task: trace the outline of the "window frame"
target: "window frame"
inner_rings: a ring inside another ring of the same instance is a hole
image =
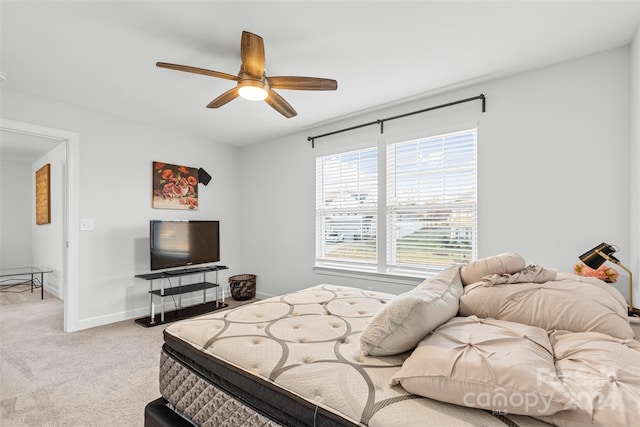
[[[389,146],[414,141],[432,139],[458,133],[473,132],[475,136],[473,149],[475,173],[473,228],[474,235],[472,240],[471,259],[477,259],[478,243],[478,146],[479,134],[478,123],[468,123],[428,132],[422,132],[388,138],[382,135],[375,141],[360,144],[354,148],[326,153],[317,154],[316,160],[327,156],[374,148],[377,150],[378,176],[377,237],[376,235],[377,262],[371,265],[363,266],[354,263],[319,259],[316,251],[313,268],[318,274],[335,275],[345,277],[362,278],[387,282],[415,284],[416,280],[435,275],[443,269],[426,267],[410,268],[404,268],[390,267],[388,261],[389,251],[387,247],[389,243],[388,232],[388,223],[389,208],[387,200],[387,185],[388,181],[387,172],[387,150]],[[317,221],[318,209],[316,204],[316,230],[315,247],[318,248],[318,225]],[[318,181],[316,176],[316,186]]]

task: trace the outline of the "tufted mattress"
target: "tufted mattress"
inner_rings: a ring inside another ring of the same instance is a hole
[[[399,385],[391,386],[391,379],[411,352],[385,357],[361,356],[359,335],[375,313],[395,295],[325,284],[246,305],[230,310],[181,321],[167,327],[164,332],[165,344],[162,351],[160,375],[160,390],[168,408],[200,426],[373,426],[378,427],[407,426],[543,426],[547,424],[525,416],[506,415],[444,403],[410,394]],[[150,422],[145,425],[176,425]]]

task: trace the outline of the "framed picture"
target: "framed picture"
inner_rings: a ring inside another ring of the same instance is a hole
[[[152,207],[158,209],[179,209],[198,210],[198,168],[153,161],[153,179]]]
[[[35,176],[35,190],[36,198],[35,196],[36,224],[39,225],[47,224],[51,223],[51,213],[50,190],[50,164],[48,163],[36,171]]]

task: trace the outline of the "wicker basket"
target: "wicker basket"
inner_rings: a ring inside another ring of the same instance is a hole
[[[232,299],[239,301],[248,300],[254,298],[256,293],[256,275],[252,274],[243,274],[229,277],[229,282],[231,293]]]

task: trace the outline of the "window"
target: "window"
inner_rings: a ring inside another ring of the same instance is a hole
[[[469,261],[475,256],[476,216],[476,132],[473,130],[387,145],[387,268],[391,270],[418,270],[439,271],[451,265]]]
[[[477,229],[476,210],[477,195],[476,162],[476,129],[389,144],[378,147],[317,158],[316,261],[318,266],[341,267],[356,270],[423,276],[435,273],[455,264],[462,263],[475,258]]]
[[[378,157],[376,148],[366,149],[317,158],[316,167],[316,260],[343,264],[365,266],[374,266],[378,264],[376,238],[377,232],[378,186]]]

